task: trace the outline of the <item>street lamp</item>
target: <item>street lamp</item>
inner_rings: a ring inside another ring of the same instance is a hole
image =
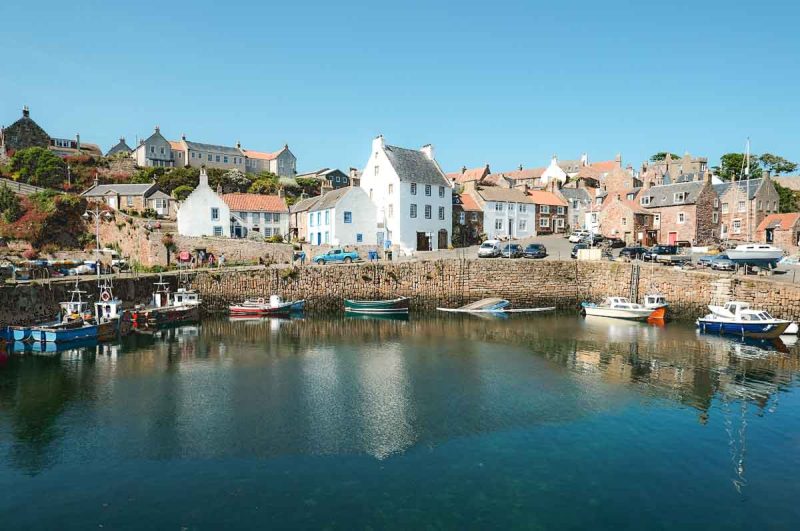
[[[84,220],[89,221],[93,217],[95,221],[96,251],[95,249],[96,257],[96,269],[98,280],[100,276],[100,251],[99,228],[101,217],[106,220],[110,220],[114,217],[109,212],[100,209],[100,205],[95,202],[93,210],[86,210],[82,216]]]

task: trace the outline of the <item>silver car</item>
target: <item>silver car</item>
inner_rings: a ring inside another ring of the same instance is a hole
[[[488,258],[499,257],[501,254],[501,243],[497,240],[487,240],[479,247],[478,254],[478,258]]]

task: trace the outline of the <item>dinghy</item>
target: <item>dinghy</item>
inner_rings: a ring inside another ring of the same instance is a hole
[[[271,295],[268,302],[263,298],[247,300],[242,303],[229,306],[229,311],[231,316],[252,316],[285,315],[303,311],[305,302],[304,300],[285,302],[278,295]]]
[[[346,313],[374,314],[400,314],[409,312],[410,304],[410,299],[406,297],[399,297],[394,299],[369,301],[361,300],[344,300]]]
[[[491,314],[524,313],[529,313],[549,311],[555,310],[555,307],[528,308],[512,309],[508,300],[500,298],[487,298],[456,308],[436,308],[439,311],[454,313]]]

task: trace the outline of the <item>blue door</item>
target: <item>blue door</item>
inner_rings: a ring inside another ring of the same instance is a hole
[[[322,234],[320,231],[318,234],[317,232],[317,245],[319,245],[321,244],[321,240]]]

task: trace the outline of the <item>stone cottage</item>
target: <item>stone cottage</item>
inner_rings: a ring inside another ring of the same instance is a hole
[[[484,216],[483,209],[471,193],[466,192],[453,195],[453,245],[459,247],[474,245],[481,242],[481,236],[484,232]]]
[[[726,240],[743,241],[752,241],[755,237],[757,228],[768,214],[779,213],[779,195],[769,175],[766,171],[760,179],[741,180],[713,185],[721,203],[720,214],[721,223],[719,237]]]
[[[688,242],[693,245],[701,245],[711,243],[718,237],[720,222],[719,208],[720,202],[709,175],[704,181],[693,181],[646,187],[638,195],[639,205],[653,214],[653,227],[650,237],[661,244],[674,244],[678,242]]]
[[[654,213],[642,207],[637,199],[642,188],[610,192],[600,208],[600,231],[604,237],[622,239],[626,245],[649,246],[657,242],[656,236],[653,230]]]
[[[80,195],[88,200],[102,202],[115,210],[136,212],[140,214],[149,209],[155,211],[158,216],[164,218],[173,218],[176,213],[175,200],[160,190],[155,183],[145,184],[100,184],[96,183]]]
[[[800,249],[800,213],[795,213],[770,214],[765,217],[758,226],[756,230],[756,238],[758,242],[771,244],[781,248],[795,255]]]

